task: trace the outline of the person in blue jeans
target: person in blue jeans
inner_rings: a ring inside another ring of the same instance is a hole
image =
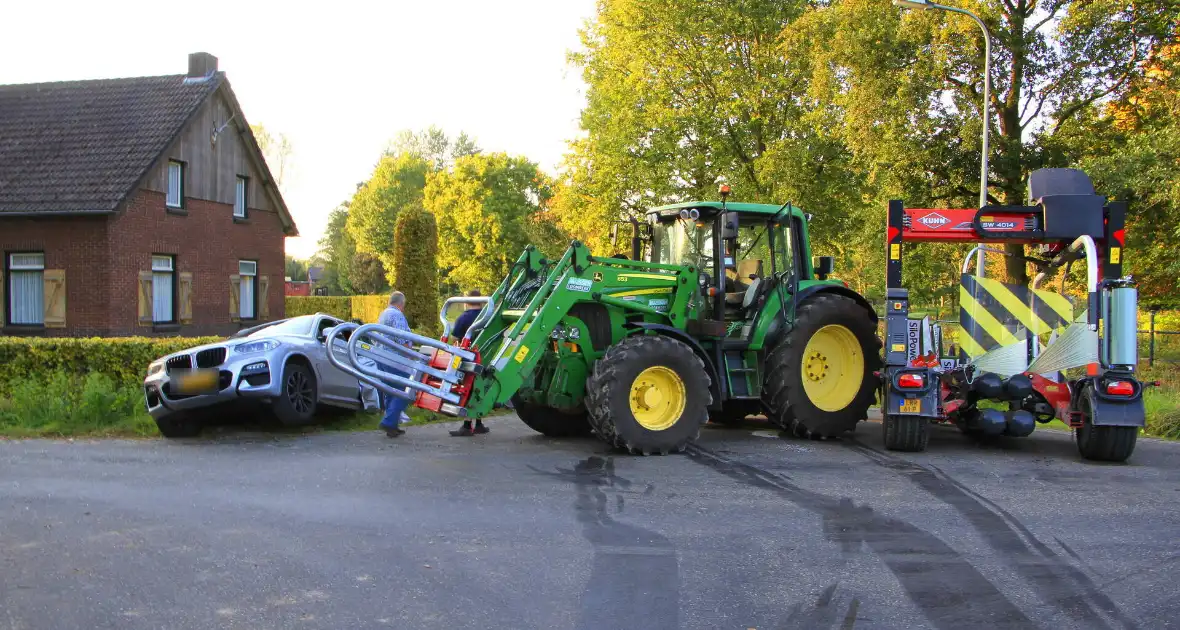
[[[384,409],[384,417],[379,426],[385,430],[387,437],[394,438],[406,433],[399,427],[405,408],[409,405],[410,401],[404,398],[389,395],[382,392],[381,398]],[[404,294],[398,290],[391,294],[388,307],[379,316],[378,323],[395,329],[409,331],[411,330],[404,314],[405,300]],[[407,372],[396,367],[378,362],[378,369],[404,378],[410,376]],[[412,343],[405,341],[400,343],[412,349]],[[394,352],[391,348],[388,352]]]

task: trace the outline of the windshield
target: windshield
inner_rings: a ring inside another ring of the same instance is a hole
[[[712,238],[712,223],[699,224],[684,220],[658,223],[653,226],[652,243],[652,262],[678,265],[690,263],[702,268],[711,267]]]
[[[284,320],[260,330],[248,336],[251,337],[266,337],[278,335],[309,336],[315,317],[314,315],[306,315]]]

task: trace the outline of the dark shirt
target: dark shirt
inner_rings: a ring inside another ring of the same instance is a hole
[[[470,326],[476,319],[481,310],[477,309],[468,309],[461,314],[454,323],[451,338],[454,339],[462,339]]]

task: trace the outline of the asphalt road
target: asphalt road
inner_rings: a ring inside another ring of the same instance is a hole
[[[537,436],[512,417],[491,421],[492,434],[472,439],[449,438],[446,425],[416,427],[392,442],[376,432],[302,436],[231,433],[191,441],[0,441],[0,629],[375,628],[712,629],[939,628],[1180,628],[1180,444],[1143,440],[1129,465],[1083,464],[1067,434],[1043,430],[1026,439],[981,447],[951,430],[937,430],[927,453],[905,456],[880,451],[879,425],[863,424],[854,441],[808,442],[779,439],[764,427],[707,430],[689,454],[661,457],[611,456],[596,440],[557,441]]]

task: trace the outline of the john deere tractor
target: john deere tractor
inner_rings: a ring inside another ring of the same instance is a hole
[[[880,364],[877,317],[867,300],[830,276],[834,264],[830,257],[811,258],[807,216],[798,207],[727,202],[724,186],[720,200],[669,205],[648,210],[645,221],[631,220],[630,252],[603,257],[593,255],[585,245],[575,240],[558,260],[547,259],[536,249],[528,246],[491,297],[449,299],[443,308],[444,336],[437,340],[377,325],[344,324],[333,331],[329,343],[348,338],[347,363],[333,355],[335,364],[388,394],[411,398],[417,406],[455,417],[478,418],[509,402],[526,425],[547,436],[595,435],[615,447],[637,454],[674,453],[693,441],[707,421],[729,423],[764,412],[772,422],[799,438],[833,436],[853,429],[874,402]],[[483,303],[481,312],[462,339],[451,338],[446,315],[449,305]],[[374,362],[397,365],[411,375],[403,379],[375,369]]]

